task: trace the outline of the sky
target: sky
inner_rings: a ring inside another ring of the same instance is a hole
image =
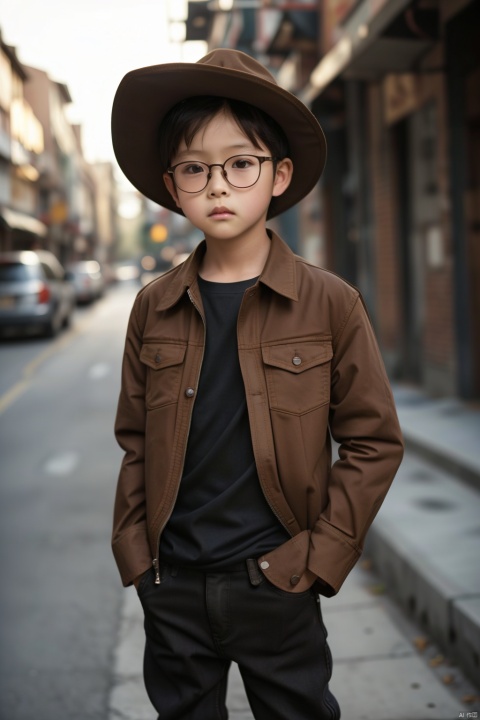
[[[65,83],[68,87],[73,101],[68,113],[71,121],[82,125],[85,156],[90,162],[114,159],[110,136],[110,120],[113,98],[117,87],[123,76],[132,69],[167,62],[194,62],[206,53],[203,43],[170,43],[171,32],[166,16],[178,20],[185,12],[185,0],[0,0],[0,28],[4,42],[15,47],[20,62],[45,70],[53,80]]]

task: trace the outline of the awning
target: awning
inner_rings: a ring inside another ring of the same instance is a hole
[[[344,32],[334,47],[325,55],[312,72],[308,84],[299,95],[302,101],[309,104],[339,75],[361,78],[380,76],[390,73],[409,72],[421,56],[434,46],[435,38],[421,33],[409,35],[402,32],[397,34],[386,31],[396,18],[408,8],[412,0],[379,0],[375,4],[363,0],[343,25]]]
[[[26,214],[6,208],[0,211],[0,218],[13,230],[19,230],[33,234],[41,237],[45,237],[48,230],[46,225],[39,220]]]

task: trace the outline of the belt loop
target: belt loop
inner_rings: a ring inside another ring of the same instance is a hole
[[[251,585],[255,587],[261,584],[263,580],[263,576],[258,566],[256,559],[250,558],[246,560],[247,569]]]

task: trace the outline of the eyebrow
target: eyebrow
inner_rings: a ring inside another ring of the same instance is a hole
[[[251,154],[260,151],[260,148],[256,148],[252,143],[248,142],[249,143],[238,143],[222,148],[221,153],[226,154],[232,152],[234,156],[236,153],[232,151],[242,151],[246,153]],[[205,151],[201,150],[195,150],[191,148],[187,148],[186,150],[176,153],[176,158],[189,158],[196,155],[201,155],[199,156],[210,154]]]

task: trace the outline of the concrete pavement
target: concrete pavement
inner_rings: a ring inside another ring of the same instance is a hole
[[[430,399],[414,388],[395,386],[394,390],[399,417],[407,447],[406,457],[368,537],[366,550],[392,595],[398,599],[408,613],[420,623],[462,667],[480,688],[480,407],[465,404],[456,399]]]
[[[432,642],[424,650],[425,640],[416,626],[408,622],[384,592],[382,584],[370,570],[359,565],[350,575],[338,597],[322,601],[322,607],[334,661],[334,669],[331,687],[341,706],[343,720],[452,720],[464,712],[475,712],[480,708],[476,701],[465,703],[464,699],[474,695],[473,687],[464,680],[458,670],[444,661],[439,663],[440,651]],[[155,720],[156,716],[146,696],[142,677],[143,632],[141,607],[134,589],[126,590],[120,637],[114,660],[114,685],[110,700],[110,720]],[[253,720],[237,666],[233,664],[230,674],[227,701],[231,720]]]
[[[342,720],[449,720],[460,717],[480,717],[480,411],[454,400],[430,400],[417,391],[397,385],[394,389],[401,424],[408,448],[403,465],[370,532],[363,561],[354,569],[337,597],[321,601],[334,661],[332,688],[342,707]],[[110,701],[110,720],[154,720],[156,716],[146,697],[141,675],[143,643],[142,609],[133,589],[127,590],[114,667],[114,684]],[[237,667],[231,667],[228,700],[231,720],[253,720]]]
[[[446,471],[455,478],[463,480],[480,490],[480,403],[467,403],[457,398],[430,398],[419,389],[403,385],[394,384],[393,388],[399,416],[407,446],[407,448]]]

